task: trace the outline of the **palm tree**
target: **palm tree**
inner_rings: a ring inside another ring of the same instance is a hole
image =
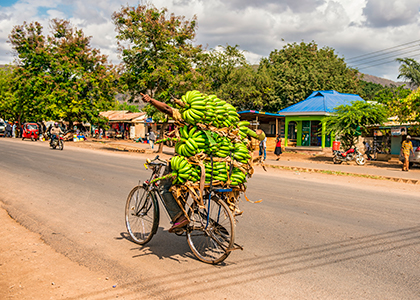
[[[397,78],[402,78],[406,80],[409,80],[410,84],[413,88],[415,86],[419,87],[420,85],[420,65],[418,62],[411,58],[397,58],[396,60],[401,63],[399,70],[400,73]]]

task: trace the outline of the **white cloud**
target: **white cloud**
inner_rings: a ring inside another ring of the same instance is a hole
[[[404,0],[394,1],[372,0],[368,0],[366,6],[363,11],[367,18],[367,25],[375,27],[381,27],[400,26],[409,24],[413,22],[418,21],[419,15],[420,2],[417,0]]]

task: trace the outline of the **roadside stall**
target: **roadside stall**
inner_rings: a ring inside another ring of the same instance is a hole
[[[134,122],[134,120],[139,120],[147,114],[144,112],[134,113],[127,111],[108,111],[106,112],[101,112],[100,116],[108,118],[110,128],[105,132],[105,136],[111,138],[128,139],[132,139],[136,138],[136,131],[134,128],[134,138],[131,133],[132,131],[131,127],[135,127],[138,122]]]

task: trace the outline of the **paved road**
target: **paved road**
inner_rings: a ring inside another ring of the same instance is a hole
[[[163,217],[158,233],[146,247],[140,247],[127,240],[123,221],[125,197],[140,177],[144,179],[149,172],[142,170],[143,158],[125,155],[112,155],[71,148],[61,151],[49,149],[46,143],[0,139],[0,171],[2,175],[0,199],[13,217],[32,230],[41,233],[46,242],[72,259],[91,268],[104,270],[119,280],[120,295],[125,298],[188,299],[204,298],[221,299],[420,299],[420,200],[412,193],[375,187],[310,180],[310,174],[301,177],[289,172],[256,173],[249,183],[247,196],[251,199],[264,198],[261,204],[242,203],[241,207],[245,212],[237,224],[237,242],[243,245],[245,250],[233,252],[224,265],[212,266],[201,263],[193,257],[184,238],[168,234],[169,222]]]

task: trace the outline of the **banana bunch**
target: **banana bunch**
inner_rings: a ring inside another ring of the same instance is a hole
[[[196,165],[190,164],[188,160],[185,157],[181,156],[175,156],[170,160],[172,172],[172,174],[177,176],[174,182],[176,185],[177,183],[182,184],[188,181],[196,182],[201,179],[200,178],[200,173],[199,169]]]
[[[200,130],[195,126],[188,126],[186,125],[179,128],[180,139],[175,145],[175,152],[182,156],[189,157],[196,155],[197,153],[204,152],[208,147],[208,141],[206,135]]]
[[[184,120],[189,124],[194,125],[198,123],[209,124],[218,128],[229,127],[235,127],[239,121],[239,116],[237,113],[235,108],[230,104],[218,98],[214,95],[205,95],[195,90],[189,91],[180,98],[184,105],[180,110],[180,111]]]
[[[230,155],[231,151],[234,150],[234,146],[230,139],[226,137],[222,137],[217,135],[215,138],[215,140],[217,144],[216,152],[214,152],[214,155],[218,157],[224,158]]]
[[[208,97],[207,98],[207,107],[213,107],[214,116],[209,120],[211,124],[218,128],[227,127],[235,127],[239,120],[239,116],[237,113],[235,108],[230,104],[225,101],[220,99],[213,95]],[[212,115],[210,113],[209,117]]]
[[[220,162],[214,161],[213,164],[213,168],[210,162],[208,162],[204,163],[205,171],[205,183],[209,183],[211,179],[212,169],[213,171],[213,180],[218,180],[224,182],[228,181],[228,175],[229,171],[228,166],[226,162]]]
[[[179,126],[175,149],[176,155],[171,160],[171,165],[175,179],[174,184],[183,184],[188,181],[195,183],[200,181],[202,168],[197,164],[197,159],[202,160],[205,172],[205,184],[213,180],[235,186],[246,183],[247,177],[246,170],[253,167],[249,162],[251,155],[247,147],[249,140],[246,138],[250,135],[255,137],[256,133],[249,128],[250,122],[240,120],[235,108],[230,104],[214,95],[207,95],[195,90],[188,92],[180,98],[182,103],[178,101],[179,109],[183,119],[188,124]],[[241,163],[243,167],[239,167],[236,162]],[[209,157],[213,157],[213,165]]]
[[[181,97],[182,102],[184,103],[184,107],[180,111],[184,120],[190,124],[193,125],[200,123],[205,119],[206,107],[206,101],[205,96],[198,91],[194,90],[193,91],[189,91]]]
[[[232,170],[232,175],[231,173],[230,180],[231,180],[230,185],[235,186],[246,182],[246,175],[238,168],[234,167]]]
[[[237,124],[239,131],[238,133],[241,138],[241,139],[245,139],[247,137],[249,129],[248,126],[251,124],[247,121],[242,121]]]
[[[157,144],[162,143],[169,141],[173,141],[175,142],[179,141],[179,139],[175,137],[170,137],[162,139],[156,141],[155,143]]]
[[[246,164],[251,157],[251,156],[248,149],[244,143],[235,143],[234,146],[234,153],[233,158],[238,161]]]

